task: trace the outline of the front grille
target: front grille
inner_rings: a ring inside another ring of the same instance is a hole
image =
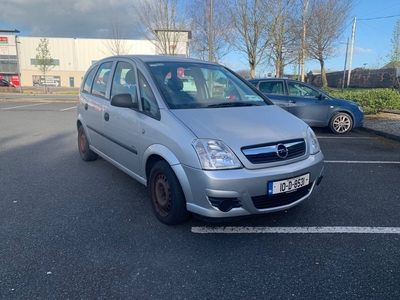
[[[312,186],[312,182],[306,186],[300,188],[295,191],[288,193],[284,193],[273,195],[264,195],[252,197],[253,205],[258,209],[264,209],[277,207],[287,205],[292,203],[300,199],[305,196],[309,193]]]
[[[247,147],[242,148],[242,152],[251,163],[256,164],[260,164],[269,163],[291,159],[302,156],[306,153],[306,142],[303,140],[291,140],[289,141],[284,141],[279,143],[275,143],[259,145]],[[287,151],[287,156],[283,157],[278,155],[278,146],[282,146],[282,145],[286,147]]]

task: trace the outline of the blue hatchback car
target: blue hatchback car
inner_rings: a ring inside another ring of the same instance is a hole
[[[349,100],[337,99],[325,93],[313,86],[306,83],[295,80],[283,78],[266,78],[264,79],[252,79],[248,81],[252,84],[269,98],[272,102],[296,116],[312,127],[329,127],[332,132],[340,134],[348,132],[353,128],[362,126],[363,122],[364,116],[361,106],[357,103]]]

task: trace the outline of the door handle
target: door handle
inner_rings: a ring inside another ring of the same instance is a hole
[[[109,114],[106,112],[104,115],[105,122],[106,121],[110,120],[109,119]]]
[[[292,103],[296,103],[296,101],[295,100],[291,100],[288,102]]]

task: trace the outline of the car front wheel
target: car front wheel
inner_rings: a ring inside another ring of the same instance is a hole
[[[152,200],[152,206],[158,220],[167,225],[173,225],[181,223],[185,221],[190,217],[190,213],[186,209],[186,200],[178,179],[168,163],[165,161],[158,161],[151,170],[149,178],[150,195]]]
[[[330,122],[330,128],[333,133],[341,134],[349,132],[352,129],[353,125],[353,121],[351,117],[351,116],[346,113],[336,113],[332,118]]]

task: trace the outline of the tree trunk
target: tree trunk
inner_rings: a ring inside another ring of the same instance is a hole
[[[321,68],[321,73],[322,87],[327,87],[328,85],[326,75],[324,64],[324,60],[321,58],[319,59]]]
[[[282,77],[281,72],[281,66],[280,57],[278,54],[276,61],[275,70],[276,74],[275,75],[276,78],[280,78]]]
[[[254,65],[250,65],[250,75],[252,79],[256,78],[255,75],[255,69]]]
[[[250,69],[250,76],[252,79],[256,78],[255,73],[255,65],[254,60],[250,57],[248,58]]]
[[[283,58],[281,54],[279,54],[277,58],[276,69],[276,77],[278,78],[282,78],[284,75],[284,73]]]
[[[44,70],[43,74],[44,76],[44,94],[48,93],[47,92],[46,89],[46,73]]]

